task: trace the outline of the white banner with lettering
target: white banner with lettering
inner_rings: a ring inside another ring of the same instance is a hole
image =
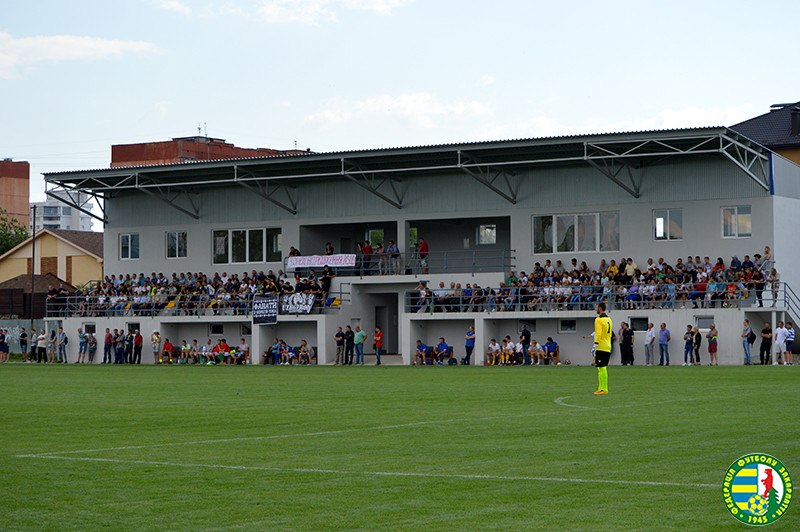
[[[354,267],[356,263],[356,254],[338,254],[336,255],[316,255],[308,256],[288,257],[286,261],[286,269],[307,268],[321,268],[325,266],[334,267]]]

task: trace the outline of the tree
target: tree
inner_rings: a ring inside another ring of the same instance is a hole
[[[768,501],[767,514],[772,515],[778,510],[780,506],[780,502],[778,500],[777,495],[777,491],[775,488],[771,488],[768,494]]]
[[[28,230],[15,218],[10,217],[8,212],[0,207],[0,255],[5,253],[28,238],[29,236]]]

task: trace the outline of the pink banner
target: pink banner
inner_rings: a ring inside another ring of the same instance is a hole
[[[320,268],[326,265],[332,267],[354,267],[356,263],[356,254],[339,254],[333,255],[288,257],[286,261],[286,269],[307,268]]]

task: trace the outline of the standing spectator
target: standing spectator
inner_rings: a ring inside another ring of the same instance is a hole
[[[400,274],[400,255],[399,250],[397,246],[393,240],[389,240],[386,248],[386,252],[389,258],[389,274]]]
[[[325,247],[325,251],[324,253],[326,256],[330,256],[335,254],[334,249],[331,243],[332,242],[326,242]]]
[[[378,243],[375,250],[375,254],[377,257],[378,265],[378,269],[379,275],[386,275],[388,272],[388,255],[382,243]]]
[[[523,361],[524,365],[531,365],[531,359],[529,353],[530,346],[531,342],[531,334],[526,325],[522,325],[520,335],[520,340],[521,352],[523,356]]]
[[[367,336],[365,332],[357,325],[355,328],[354,344],[356,356],[355,359],[355,365],[364,365],[364,354],[363,356],[364,343]]]
[[[659,367],[664,365],[669,366],[669,359],[668,344],[671,339],[671,335],[669,330],[667,328],[665,323],[660,324],[659,339],[659,344],[660,360]]]
[[[775,340],[775,356],[773,365],[780,365],[782,360],[785,366],[786,339],[788,335],[788,331],[784,327],[783,321],[779,321],[775,330],[774,336]]]
[[[21,350],[23,357],[23,362],[26,363],[31,362],[33,358],[33,355],[29,360],[28,355],[28,336],[24,327],[21,330],[19,337],[20,350]]]
[[[87,345],[88,355],[88,363],[92,364],[94,359],[95,354],[97,349],[97,339],[92,333],[88,333]]]
[[[772,268],[770,272],[767,276],[767,281],[769,282],[773,297],[772,303],[771,307],[775,307],[778,300],[780,287],[780,275],[775,268]],[[777,356],[776,359],[777,362]]]
[[[9,352],[10,354],[9,345],[9,337],[6,330],[0,330],[0,362],[4,363],[9,361]]]
[[[687,361],[689,366],[693,365],[693,357],[694,335],[693,329],[692,325],[687,325],[687,329],[685,333],[683,338],[685,343],[684,352],[684,362],[681,366],[687,366]]]
[[[55,331],[51,331],[47,341],[47,358],[48,363],[56,363],[56,359],[57,339]]]
[[[381,354],[383,337],[384,336],[381,330],[381,328],[376,326],[373,341],[374,339],[374,345],[376,357],[377,360],[376,365],[381,365],[380,354]]]
[[[633,365],[634,360],[633,351],[634,333],[625,321],[621,322],[620,337],[620,349],[622,365]]]
[[[125,363],[129,364],[133,364],[133,353],[134,335],[132,330],[129,328],[124,340],[124,357]]]
[[[770,322],[765,322],[765,326],[760,333],[762,339],[760,349],[760,361],[761,365],[766,365],[770,364],[771,358],[772,331]]]
[[[475,341],[475,333],[474,326],[469,326],[468,330],[465,336],[465,356],[461,363],[464,365],[471,365],[471,356],[474,349]]]
[[[694,329],[694,365],[700,365],[700,348],[702,340],[702,336],[699,330],[699,327],[695,326]]]
[[[76,363],[85,363],[86,353],[87,349],[88,339],[87,335],[83,332],[81,328],[78,328],[77,333],[78,331],[79,347],[79,354],[78,359]]]
[[[125,335],[123,329],[114,329],[114,336],[115,358],[114,364],[124,364],[125,362],[124,354],[125,346]]]
[[[104,346],[104,355],[102,364],[108,364],[112,363],[112,352],[113,338],[108,327],[105,329]]]
[[[744,365],[751,365],[751,361],[750,354],[751,356],[750,347],[751,344],[750,339],[752,332],[752,328],[750,327],[749,320],[745,319],[743,323],[743,328],[741,336],[745,359]]]
[[[344,334],[345,340],[345,355],[346,365],[352,365],[353,361],[355,341],[355,334],[352,330],[351,326],[347,324],[346,329]]]
[[[153,351],[154,359],[154,363],[158,363],[161,351],[161,340],[162,342],[161,336],[158,330],[154,330],[151,336],[151,342]]]
[[[718,332],[716,328],[714,322],[710,326],[710,330],[705,337],[708,339],[708,350],[710,358],[709,366],[717,366],[718,364],[717,348],[718,340]]]
[[[425,274],[429,273],[428,263],[429,249],[428,243],[426,242],[424,238],[420,237],[418,242],[417,253],[420,261],[420,265],[422,269],[422,273]]]
[[[136,329],[133,341],[133,353],[132,364],[141,364],[141,358],[143,346],[143,337],[138,329]]]
[[[654,362],[654,352],[656,336],[656,332],[654,328],[654,324],[652,322],[648,323],[648,327],[645,338],[645,348],[646,366],[652,366]]]
[[[786,324],[787,333],[786,346],[786,360],[785,364],[790,366],[793,365],[793,353],[792,355],[793,344],[795,337],[795,331],[793,327],[792,323],[787,321]]]
[[[58,327],[58,363],[68,363],[68,360],[66,350],[68,340],[66,334],[63,330],[63,327]]]
[[[373,252],[372,246],[368,240],[365,240],[362,247],[363,259],[363,268],[362,275],[371,275],[371,264]]]
[[[334,338],[336,346],[336,356],[335,365],[344,365],[345,362],[344,351],[345,336],[343,332],[341,327],[338,327]]]
[[[750,280],[753,283],[756,296],[757,307],[763,307],[763,292],[765,288],[765,277],[763,271],[759,268],[754,271],[754,272]]]
[[[46,334],[45,329],[41,329],[40,334],[36,337],[37,345],[37,363],[47,362],[47,345],[48,343]]]

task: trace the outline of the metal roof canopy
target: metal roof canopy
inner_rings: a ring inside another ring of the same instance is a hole
[[[730,160],[766,191],[770,190],[769,150],[727,128],[720,127],[503,141],[242,159],[51,173],[45,173],[46,184],[51,185],[48,195],[62,190],[67,192],[66,204],[107,223],[104,202],[117,191],[138,190],[162,201],[193,218],[199,219],[200,213],[194,198],[200,188],[236,183],[291,213],[297,215],[297,204],[292,192],[297,182],[312,179],[337,178],[348,179],[398,209],[403,207],[404,178],[415,174],[460,171],[470,176],[512,204],[516,204],[519,185],[517,171],[526,167],[544,165],[589,164],[634,198],[640,198],[642,168],[669,158],[715,154]],[[101,203],[102,218],[88,211],[71,195],[78,192],[89,194]]]

